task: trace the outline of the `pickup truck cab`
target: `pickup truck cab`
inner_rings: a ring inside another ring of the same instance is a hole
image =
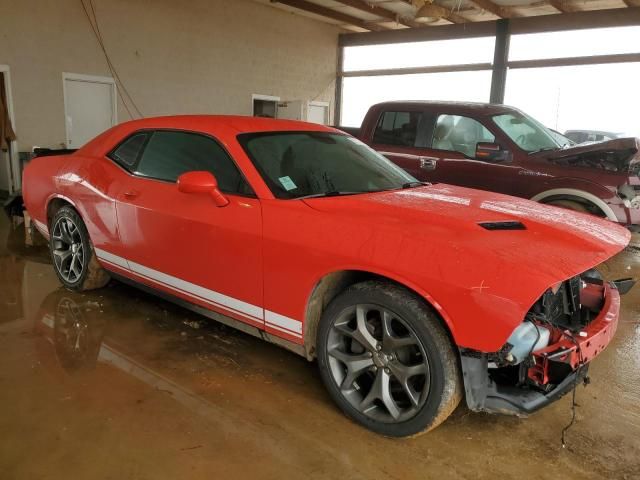
[[[494,104],[423,101],[381,103],[370,107],[360,130],[344,129],[381,153],[421,181],[445,183],[503,193],[596,215],[624,225],[634,231],[640,231],[640,145],[634,137],[578,146],[565,145],[545,126],[516,108]]]

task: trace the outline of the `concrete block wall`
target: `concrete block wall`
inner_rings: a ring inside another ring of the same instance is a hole
[[[251,94],[277,95],[283,100],[309,100],[330,101],[333,105],[339,28],[248,0],[93,0],[101,32],[109,55],[131,95],[145,116],[191,113],[252,114]],[[34,146],[57,148],[66,142],[62,80],[62,72],[90,75],[112,76],[79,0],[0,0],[0,64],[10,65],[19,150],[25,151]],[[129,120],[129,116],[119,99],[118,122]]]

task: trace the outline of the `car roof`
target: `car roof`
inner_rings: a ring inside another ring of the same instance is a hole
[[[240,134],[247,133],[291,131],[329,132],[344,135],[344,132],[319,124],[297,121],[234,115],[174,115],[143,118],[120,123],[91,140],[75,152],[80,155],[104,155],[129,136],[139,131],[150,130],[177,130],[211,135],[223,143]]]
[[[120,124],[130,130],[160,128],[174,128],[178,129],[187,128],[196,128],[206,131],[221,129],[231,130],[237,133],[247,133],[277,131],[323,131],[332,132],[337,130],[318,124],[299,121],[258,117],[235,115],[173,115],[171,116],[160,116],[134,120]]]
[[[406,106],[429,107],[452,110],[463,112],[473,112],[480,115],[490,115],[508,112],[509,111],[519,111],[518,109],[506,105],[489,103],[475,102],[442,101],[426,100],[410,100],[408,101],[389,101],[376,104],[375,107],[399,107]]]

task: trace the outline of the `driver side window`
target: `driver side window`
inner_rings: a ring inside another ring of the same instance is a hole
[[[433,131],[432,144],[433,149],[459,152],[471,158],[475,157],[476,145],[479,142],[495,142],[495,136],[485,127],[480,122],[468,117],[456,115],[443,114],[438,117]]]
[[[209,171],[215,176],[221,191],[227,193],[253,196],[253,191],[230,156],[218,142],[211,137],[198,133],[174,130],[148,130],[133,134],[116,147],[108,156],[134,175],[175,183],[181,174],[193,171]]]

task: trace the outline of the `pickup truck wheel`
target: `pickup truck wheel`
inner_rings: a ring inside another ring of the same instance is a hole
[[[318,331],[318,360],[321,376],[331,396],[346,415],[367,428],[387,436],[396,437],[412,436],[429,431],[446,419],[459,403],[462,395],[458,357],[450,339],[435,313],[416,295],[397,285],[375,281],[368,281],[352,286],[333,300],[323,314]]]
[[[583,204],[576,201],[570,200],[553,200],[545,203],[549,205],[567,209],[584,213],[591,213],[587,207]]]
[[[109,275],[98,263],[95,257],[93,248],[85,225],[81,218],[75,210],[67,205],[57,211],[51,223],[49,247],[56,274],[63,285],[71,290],[82,291],[100,288],[107,284],[109,280]]]

